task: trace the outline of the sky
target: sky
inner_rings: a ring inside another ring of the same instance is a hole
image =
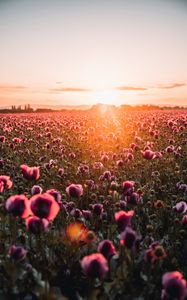
[[[29,103],[33,105],[90,105],[100,102],[119,105],[124,104],[138,104],[177,105],[187,105],[187,0],[181,0],[65,0],[0,0],[0,106],[16,105]]]

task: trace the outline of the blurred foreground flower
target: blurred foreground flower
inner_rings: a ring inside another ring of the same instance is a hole
[[[76,222],[69,224],[66,229],[66,233],[67,237],[71,242],[78,243],[86,240],[86,238],[88,231],[87,227],[81,222]]]
[[[187,285],[186,281],[181,273],[177,271],[173,271],[175,272],[169,272],[164,274],[162,278],[162,286],[163,284],[162,294],[161,298],[164,300],[184,300],[187,294]]]

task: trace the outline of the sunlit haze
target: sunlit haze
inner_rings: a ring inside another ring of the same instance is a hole
[[[122,0],[96,0],[92,1],[80,0],[70,0],[66,1],[54,0],[41,0],[37,1],[27,0],[0,0],[0,35],[1,39],[0,54],[0,106],[17,105],[29,103],[33,105],[91,105],[99,102],[118,105],[128,104],[187,105],[187,2],[180,0],[134,0],[130,1]]]

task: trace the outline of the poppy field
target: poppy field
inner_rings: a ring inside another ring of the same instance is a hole
[[[0,114],[0,299],[5,299],[84,300],[89,299],[118,300],[158,300],[187,300],[187,110],[165,110],[125,111],[112,109],[104,112],[88,111],[70,111],[46,113],[14,114]]]

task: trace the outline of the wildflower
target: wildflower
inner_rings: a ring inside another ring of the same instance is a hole
[[[44,219],[39,218],[35,216],[33,216],[31,217],[26,219],[26,224],[27,230],[34,234],[39,234],[43,232],[46,232],[48,228],[49,222],[48,220],[43,218]]]
[[[100,162],[94,162],[93,167],[93,169],[99,170],[103,168],[103,164]]]
[[[173,145],[171,145],[169,146],[164,150],[168,153],[170,153],[174,152],[175,147]]]
[[[99,243],[98,247],[97,251],[98,249],[98,252],[102,253],[103,255],[106,259],[110,259],[112,256],[116,255],[116,252],[115,247],[111,241],[109,240],[103,240],[103,241]]]
[[[78,198],[83,195],[83,188],[81,184],[72,184],[70,185],[69,185],[66,189],[67,194],[71,197]]]
[[[82,213],[80,209],[76,208],[75,208],[70,212],[71,216],[72,216],[76,218],[80,218],[82,215]]]
[[[102,214],[103,210],[103,205],[98,203],[92,205],[93,214],[99,216]]]
[[[122,200],[120,200],[118,204],[119,204],[120,209],[123,209],[121,210],[125,209],[127,204],[126,201]]]
[[[138,193],[134,192],[132,194],[127,197],[127,203],[129,204],[136,205],[140,203],[141,199]]]
[[[89,210],[82,210],[83,217],[87,220],[90,220],[92,217],[92,212]]]
[[[186,226],[187,222],[187,214],[185,214],[184,216],[183,214],[182,223],[183,224],[185,224]]]
[[[111,172],[109,171],[105,171],[103,174],[103,179],[106,180],[111,180]]]
[[[64,168],[59,168],[58,173],[58,175],[62,177],[63,176],[65,171],[64,172]]]
[[[31,190],[31,193],[32,195],[41,194],[43,190],[42,189],[39,185],[34,185]]]
[[[88,230],[86,226],[81,222],[77,222],[71,223],[67,226],[66,230],[66,234],[68,238],[71,242],[78,243],[82,241],[85,241]]]
[[[148,159],[146,160],[151,160],[155,158],[156,156],[155,152],[154,152],[149,149],[148,149],[144,151],[141,151],[143,158]]]
[[[19,246],[16,246],[14,245],[10,247],[8,253],[8,254],[14,261],[19,262],[23,261],[26,258],[27,252],[23,247]]]
[[[179,202],[173,207],[173,211],[174,210],[177,212],[182,213],[186,213],[187,211],[187,206],[186,202],[182,201]]]
[[[187,193],[187,184],[182,184],[184,183],[180,184],[179,189],[180,190],[183,192]]]
[[[109,159],[108,155],[104,154],[101,156],[101,161],[105,163],[105,161],[106,163]]]
[[[57,215],[60,209],[59,204],[55,201],[54,197],[47,193],[43,193],[45,194],[38,194],[33,196],[30,200],[30,208],[34,215],[40,218],[44,218],[49,220],[50,221],[54,219]]]
[[[120,238],[120,243],[129,249],[135,251],[137,250],[138,243],[140,238],[139,237],[135,231],[130,227],[128,226],[122,233],[121,231]]]
[[[4,136],[0,136],[0,142],[5,143],[6,139],[6,137]]]
[[[13,140],[13,142],[18,144],[22,142],[22,139],[20,138],[14,137],[16,138],[13,138],[12,142]]]
[[[154,202],[154,207],[158,209],[160,208],[164,208],[165,207],[165,203],[161,200],[156,200],[156,202]]]
[[[116,164],[118,167],[122,167],[124,164],[123,160],[118,160],[116,163]]]
[[[155,262],[158,260],[159,260],[163,259],[167,257],[167,255],[162,245],[159,244],[159,242],[153,242],[145,252],[144,259],[145,261],[154,263]]]
[[[132,192],[133,194],[135,182],[133,181],[124,181],[122,185],[123,189],[123,194],[126,195],[130,195]]]
[[[52,196],[53,196],[56,201],[59,205],[63,202],[60,201],[62,200],[62,196],[61,196],[60,192],[55,189],[49,189],[51,190],[47,190],[46,193],[47,193]]]
[[[22,174],[25,179],[32,180],[38,180],[40,176],[40,167],[30,167],[25,164],[21,165]]]
[[[81,261],[81,266],[85,275],[92,278],[96,278],[103,279],[106,275],[109,269],[107,260],[106,259],[101,253],[93,253],[93,254],[83,257],[83,259]]]
[[[172,271],[174,272],[169,272],[165,273],[162,277],[162,283],[163,287],[162,292],[161,299],[166,300],[184,300],[187,294],[187,285],[186,281],[181,273],[177,271]]]
[[[121,232],[125,230],[126,227],[131,225],[131,220],[134,215],[134,210],[133,210],[126,212],[124,211],[120,211],[115,213],[115,219],[117,223],[119,231]]]
[[[9,176],[1,175],[0,178],[0,192],[3,192],[4,189],[8,189],[9,190],[12,186],[13,182],[12,184],[12,181],[11,181]]]
[[[31,216],[30,205],[28,198],[24,195],[13,195],[6,200],[5,207],[7,211],[15,216],[18,216],[22,218],[27,218],[30,214]]]
[[[129,152],[128,154],[127,152],[127,156],[126,156],[128,161],[134,160],[134,155],[133,154]]]

